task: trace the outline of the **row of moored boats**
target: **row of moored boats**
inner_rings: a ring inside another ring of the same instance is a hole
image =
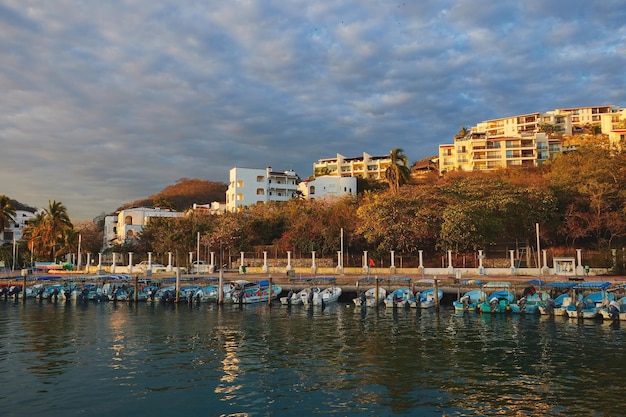
[[[478,312],[482,314],[535,314],[559,316],[584,319],[626,320],[626,285],[613,285],[609,282],[578,282],[570,281],[545,283],[537,280],[528,281],[520,297],[516,297],[513,287],[510,282],[488,282],[479,289],[473,289],[466,292],[453,303],[456,312]]]

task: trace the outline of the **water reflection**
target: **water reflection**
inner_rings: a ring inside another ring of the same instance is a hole
[[[101,304],[29,303],[0,303],[4,324],[0,329],[0,374],[5,381],[10,380],[0,398],[7,407],[25,403],[40,404],[41,410],[51,406],[84,413],[97,410],[84,397],[94,390],[108,393],[125,410],[139,410],[159,416],[178,412],[182,400],[190,413],[211,409],[210,415],[241,413],[255,415],[331,414],[352,415],[368,414],[471,415],[621,415],[622,376],[626,370],[623,328],[607,323],[556,318],[467,314],[459,316],[448,310],[360,308],[339,303],[321,309],[302,306],[176,306],[153,304]]]

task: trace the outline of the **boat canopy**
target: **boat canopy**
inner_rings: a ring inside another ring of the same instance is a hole
[[[376,281],[376,279],[379,283],[384,282],[384,279],[382,278],[366,277],[356,280],[360,283],[375,283]]]
[[[538,286],[544,286],[547,284],[546,281],[544,281],[537,279],[534,279],[524,282],[524,284]]]
[[[509,282],[503,282],[491,281],[493,282],[489,282],[485,283],[483,287],[486,288],[507,288],[511,287],[511,283]]]
[[[551,282],[545,285],[548,287],[555,288],[569,289],[577,285],[576,282],[568,281],[559,281],[557,282]]]
[[[395,282],[403,282],[410,283],[411,279],[410,277],[391,277],[386,280],[390,283]]]
[[[583,282],[576,285],[575,285],[574,289],[599,289],[603,290],[611,286],[611,282],[597,282],[589,281],[587,282]]]

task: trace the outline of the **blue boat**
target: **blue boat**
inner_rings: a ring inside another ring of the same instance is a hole
[[[478,309],[481,313],[488,314],[500,314],[510,312],[510,303],[512,303],[515,297],[513,292],[510,289],[512,285],[508,282],[489,282],[483,286],[483,290],[487,293],[489,289],[501,288],[489,294],[487,299],[479,304]]]
[[[476,312],[479,304],[487,299],[487,294],[482,290],[472,290],[463,294],[463,296],[453,302],[455,312]]]
[[[611,282],[583,282],[573,287],[573,292],[579,296],[573,298],[577,300],[575,304],[571,304],[566,307],[566,312],[569,318],[593,319],[599,316],[599,312],[603,305],[608,305],[614,298],[614,294],[606,291],[611,286]],[[589,293],[590,290],[597,290]],[[587,293],[587,295],[582,294]]]
[[[539,310],[540,314],[545,315],[564,316],[562,315],[567,315],[565,308],[571,303],[572,299],[570,292],[573,287],[576,286],[576,282],[568,281],[562,281],[558,282],[554,282],[546,284],[546,288],[548,288],[552,294],[549,298],[539,305]],[[558,292],[559,293],[555,298],[554,294]]]

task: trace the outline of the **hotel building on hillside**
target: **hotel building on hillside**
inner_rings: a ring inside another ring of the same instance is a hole
[[[244,207],[253,205],[261,202],[266,203],[270,201],[286,201],[298,196],[298,184],[301,180],[296,173],[292,170],[281,172],[274,171],[269,167],[265,169],[243,168],[234,167],[230,171],[230,179],[228,188],[226,194],[226,209],[231,212],[235,212],[239,211]]]
[[[549,138],[547,134],[540,132],[542,124],[553,125],[559,133],[565,135],[574,135],[582,132],[584,128],[595,125],[599,126],[602,134],[619,137],[619,132],[615,133],[615,127],[624,113],[618,106],[608,105],[602,106],[558,109],[544,113],[534,113],[484,121],[471,128],[469,134],[463,137],[456,135],[453,144],[439,145],[439,169],[441,173],[452,170],[459,169],[466,171],[495,169],[516,166],[538,166],[555,154],[564,151],[560,138]]]
[[[346,177],[356,177],[375,180],[385,180],[385,172],[391,163],[390,155],[378,156],[372,156],[364,152],[362,157],[354,157],[348,158],[340,154],[333,158],[326,158],[318,160],[314,165],[314,176],[316,177],[324,175]]]

